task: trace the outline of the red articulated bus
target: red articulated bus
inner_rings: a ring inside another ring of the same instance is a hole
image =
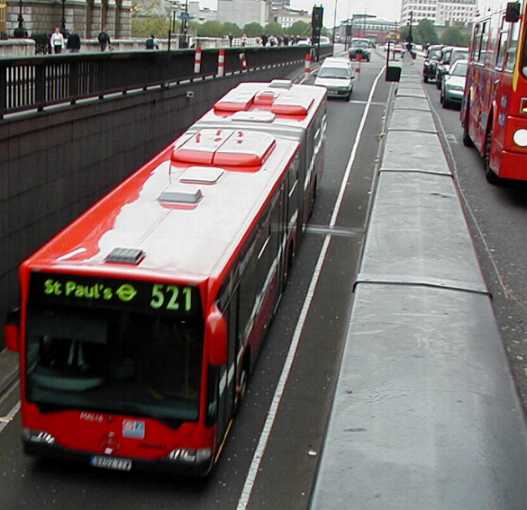
[[[466,146],[475,146],[485,160],[485,171],[488,181],[495,184],[502,179],[527,180],[527,65],[525,48],[526,40],[526,1],[521,2],[508,2],[503,8],[478,18],[474,24],[469,60],[469,64],[461,117],[464,130],[463,141]]]
[[[218,458],[268,326],[280,300],[301,231],[300,217],[307,217],[313,204],[305,195],[312,192],[320,171],[311,161],[323,148],[322,120],[325,116],[326,98],[319,88],[277,82],[257,86],[280,94],[275,108],[264,109],[269,123],[248,123],[248,128],[235,127],[229,117],[212,128],[194,126],[21,265],[20,273],[21,307],[9,315],[5,331],[8,348],[20,352],[21,404],[24,449],[28,454],[74,458],[96,467],[119,470],[166,468],[179,474],[206,475]],[[293,111],[291,136],[271,128],[275,119],[288,116]],[[318,146],[306,151],[314,119],[321,119],[315,131]]]

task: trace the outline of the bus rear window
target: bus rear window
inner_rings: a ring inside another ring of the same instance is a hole
[[[159,314],[107,309],[46,306],[48,307],[29,307],[27,337],[27,399],[43,408],[96,410],[122,414],[148,416],[169,421],[196,420],[198,416],[203,335],[201,322],[196,319],[190,320]]]

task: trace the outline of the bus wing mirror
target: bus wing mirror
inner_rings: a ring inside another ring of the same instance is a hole
[[[19,352],[20,321],[20,308],[14,308],[7,313],[6,320],[4,326],[4,333],[5,341],[7,349],[13,352]]]
[[[520,20],[521,12],[521,3],[516,1],[516,2],[507,2],[506,13],[505,18],[506,22],[512,23],[516,23]]]
[[[228,337],[226,321],[223,315],[218,308],[214,306],[206,321],[206,340],[208,347],[210,365],[220,366],[227,363],[227,345]]]

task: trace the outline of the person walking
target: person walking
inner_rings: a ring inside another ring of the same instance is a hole
[[[244,47],[247,45],[247,36],[244,32],[241,37],[241,46]]]
[[[111,44],[110,38],[108,34],[105,30],[104,27],[103,29],[98,35],[98,41],[100,45],[100,51],[105,51]]]
[[[65,44],[64,36],[63,35],[60,31],[59,27],[56,27],[54,32],[52,34],[50,39],[50,43],[52,50],[54,54],[60,54]]]
[[[149,38],[146,41],[145,45],[146,49],[150,50],[154,50],[154,49],[158,50],[159,48],[159,44],[154,34],[151,34]]]
[[[81,46],[81,42],[80,37],[78,33],[71,33],[68,38],[67,40],[66,47],[69,51],[71,53],[75,53],[79,52]]]

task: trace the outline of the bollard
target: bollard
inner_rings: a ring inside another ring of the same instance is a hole
[[[219,77],[223,77],[224,75],[224,67],[225,51],[224,49],[220,49],[218,55],[218,69],[217,76]]]
[[[306,53],[305,58],[305,63],[304,72],[306,77],[310,74],[311,70],[311,55],[310,53]]]
[[[198,46],[196,49],[195,54],[194,70],[194,74],[199,74],[200,72],[201,63],[202,51],[201,47]]]

